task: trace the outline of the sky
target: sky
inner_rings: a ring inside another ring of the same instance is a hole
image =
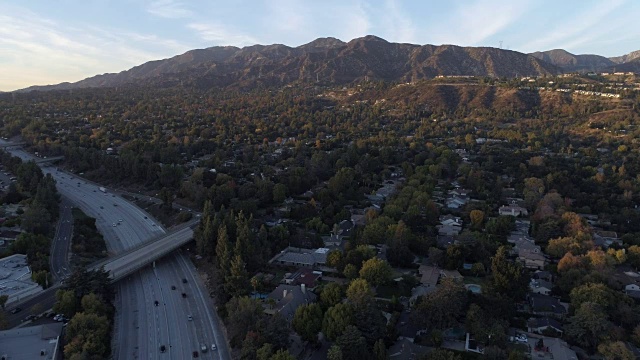
[[[148,61],[171,57],[193,49],[224,45],[280,44],[299,46],[320,37],[334,37],[346,41],[367,35],[376,35],[389,41],[421,44],[501,47],[523,52],[561,48],[576,54],[597,54],[605,56],[618,56],[640,49],[640,0],[396,0],[88,0],[0,0],[0,91],[9,91],[33,85],[43,85],[77,81],[97,74],[119,72]]]

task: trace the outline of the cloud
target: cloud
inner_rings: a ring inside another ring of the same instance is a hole
[[[185,50],[189,48],[169,39],[160,39],[153,35],[102,30],[89,26],[74,27],[66,24],[62,24],[23,8],[0,5],[0,44],[0,90],[7,91],[34,85],[58,83],[66,81],[76,81],[100,73],[121,71],[147,61],[173,55],[179,49]]]
[[[151,2],[148,6],[146,10],[149,13],[159,17],[172,19],[185,18],[193,16],[193,12],[185,8],[184,4],[180,1],[170,0],[156,0]]]
[[[384,7],[385,11],[385,15],[382,20],[385,26],[384,32],[387,40],[397,42],[416,43],[416,28],[411,19],[400,6],[396,0],[387,0]]]
[[[434,44],[441,44],[445,43],[465,46],[482,45],[490,38],[503,31],[525,15],[532,4],[531,0],[514,1],[510,0],[478,0],[471,2],[457,2],[457,6],[449,16],[438,17],[437,21],[429,27],[428,32],[432,34],[431,38]]]
[[[211,42],[214,45],[228,45],[241,46],[252,45],[258,43],[256,39],[250,36],[234,32],[223,25],[219,23],[190,23],[188,28],[197,32],[201,39]]]
[[[623,0],[608,0],[610,1],[597,2],[591,7],[580,7],[581,11],[575,14],[570,18],[558,23],[558,26],[551,28],[535,37],[535,39],[524,44],[521,48],[525,51],[530,51],[546,50],[556,48],[571,48],[590,42],[604,34],[606,36],[610,35],[608,29],[617,26],[618,21],[607,22],[603,20],[611,13],[622,6],[626,2]]]

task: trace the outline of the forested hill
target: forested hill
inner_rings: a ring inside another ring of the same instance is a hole
[[[560,72],[559,68],[533,56],[514,51],[485,47],[463,47],[451,45],[420,45],[390,42],[374,36],[365,36],[346,43],[334,38],[320,38],[299,47],[290,47],[283,45],[257,45],[240,48],[227,46],[195,50],[167,59],[149,62],[119,73],[98,75],[78,82],[44,86],[33,86],[23,90],[60,90],[93,87],[114,87],[132,83],[165,87],[180,85],[201,88],[248,88],[258,86],[280,86],[298,82],[318,82],[324,84],[347,84],[364,79],[397,82],[408,82],[435,77],[439,75],[461,75],[507,77],[552,75]]]

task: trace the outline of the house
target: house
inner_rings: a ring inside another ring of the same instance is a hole
[[[532,292],[533,293],[545,295],[550,295],[553,287],[553,284],[547,281],[539,279],[532,279],[529,285],[531,293]]]
[[[537,270],[543,269],[546,263],[546,260],[539,247],[539,246],[533,249],[524,249],[522,248],[518,249],[518,260],[522,262],[526,268],[533,269],[539,269]]]
[[[0,231],[0,246],[5,247],[7,247],[11,245],[21,233],[21,232],[16,231],[12,230],[4,230]]]
[[[640,300],[640,286],[636,284],[629,284],[625,286],[625,294],[635,299],[636,299]]]
[[[542,334],[545,330],[549,329],[553,330],[558,333],[562,334],[564,331],[561,323],[557,320],[553,318],[545,317],[540,318],[532,318],[528,320],[527,324],[528,332]]]
[[[570,348],[566,342],[560,339],[556,338],[544,338],[545,345],[548,349],[552,356],[553,360],[578,360],[578,357],[575,351]]]
[[[442,236],[454,236],[459,235],[462,229],[461,227],[453,225],[437,225],[436,227],[438,230],[438,234]]]
[[[264,312],[269,315],[273,315],[276,313],[280,313],[287,321],[291,322],[297,308],[302,305],[312,303],[316,301],[316,295],[310,291],[306,289],[305,285],[301,284],[300,286],[281,284],[267,296],[267,301],[263,305],[265,309]]]
[[[355,223],[350,220],[342,220],[338,225],[338,229],[337,234],[343,236],[343,237],[347,237],[351,236],[352,230],[353,230],[355,225],[353,224]]]
[[[500,207],[498,211],[500,216],[508,216],[508,215],[517,217],[520,216],[526,216],[528,215],[528,211],[524,208],[520,206],[516,205],[504,205]]]
[[[462,219],[460,217],[449,214],[445,215],[440,216],[439,220],[442,225],[447,226],[455,226],[462,227],[463,223]]]
[[[309,249],[290,247],[288,247],[272,258],[269,262],[269,264],[275,265],[313,268],[326,265],[326,259],[329,249],[325,248]]]
[[[306,289],[313,290],[317,285],[317,281],[322,277],[322,272],[317,271],[313,271],[307,268],[300,268],[299,270],[293,273],[287,273],[283,279],[282,282],[289,285],[300,285],[304,284]]]
[[[537,270],[532,276],[532,278],[538,280],[543,280],[552,283],[553,281],[553,276],[551,273],[551,272],[544,270]]]
[[[468,198],[464,198],[456,196],[452,196],[448,198],[447,198],[445,202],[447,207],[451,209],[458,209],[462,207],[468,202]]]
[[[542,316],[549,316],[557,318],[563,318],[567,313],[567,307],[560,302],[557,298],[540,294],[530,293],[526,296],[528,296],[529,304],[531,308],[531,313]]]
[[[593,240],[595,245],[601,247],[605,249],[609,247],[613,244],[618,244],[616,245],[622,246],[622,241],[618,237],[616,232],[610,231],[596,230],[593,234]]]
[[[423,286],[430,288],[435,288],[438,282],[440,276],[440,272],[438,267],[434,266],[424,265],[420,265],[418,272],[421,277],[420,281]]]
[[[341,247],[343,243],[344,239],[344,237],[340,235],[337,235],[332,233],[328,236],[322,236],[323,243],[325,248],[332,248]]]
[[[447,248],[455,243],[455,239],[451,236],[447,235],[438,235],[436,240],[438,248]]]
[[[442,278],[447,278],[451,279],[455,281],[463,281],[463,277],[459,272],[458,270],[446,270],[444,269],[440,271],[440,276],[441,274]]]

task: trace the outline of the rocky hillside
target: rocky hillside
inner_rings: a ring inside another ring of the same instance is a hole
[[[529,54],[539,59],[562,68],[566,72],[578,72],[599,71],[615,64],[613,61],[605,57],[597,55],[575,55],[564,50],[560,49],[555,49],[547,51],[530,53],[532,54]]]
[[[149,62],[119,73],[99,75],[74,83],[64,83],[56,85],[30,87],[24,90],[47,90],[95,87],[114,87],[133,83],[154,86],[166,86],[183,85],[201,88],[218,87],[244,88],[259,85],[283,85],[303,81],[318,82],[328,84],[346,84],[363,79],[408,82],[443,75],[463,75],[508,77],[552,75],[561,72],[556,66],[529,55],[513,51],[484,47],[463,47],[451,45],[436,46],[393,43],[374,36],[365,36],[346,43],[334,38],[321,38],[299,47],[290,47],[283,45],[257,45],[240,48],[228,46],[195,50],[167,59]]]

